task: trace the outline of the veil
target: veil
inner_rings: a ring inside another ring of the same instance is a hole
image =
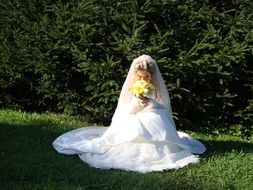
[[[135,77],[135,67],[136,63],[145,61],[153,63],[155,67],[154,77],[154,81],[155,93],[156,94],[155,99],[159,104],[163,106],[163,107],[168,113],[172,120],[172,111],[170,102],[170,98],[163,78],[156,62],[153,58],[148,55],[142,55],[135,59],[134,59],[132,63],[125,81],[122,87],[118,102],[117,107],[113,116],[112,121],[113,121],[117,118],[121,117],[125,117],[128,109],[132,100],[133,96],[129,89],[133,85]]]

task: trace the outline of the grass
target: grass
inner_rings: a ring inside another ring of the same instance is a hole
[[[222,134],[207,134],[188,132],[189,133],[202,141],[207,147],[207,152],[201,156],[201,161],[197,164],[192,164],[184,168],[177,170],[171,170],[160,172],[155,172],[144,174],[115,170],[104,170],[92,168],[80,160],[77,155],[69,156],[59,154],[52,148],[51,143],[58,136],[67,131],[80,127],[87,126],[87,124],[69,117],[61,115],[45,114],[30,114],[22,112],[7,110],[0,110],[0,189],[62,189],[80,190],[84,189],[186,189],[253,189],[253,169],[252,165],[253,161],[253,138],[247,139],[230,135]]]

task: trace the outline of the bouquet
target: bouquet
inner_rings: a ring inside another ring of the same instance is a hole
[[[130,90],[135,97],[142,99],[146,99],[151,98],[152,92],[153,94],[154,89],[153,85],[151,83],[144,80],[139,80],[141,81],[137,81],[133,84],[134,85],[130,87]]]

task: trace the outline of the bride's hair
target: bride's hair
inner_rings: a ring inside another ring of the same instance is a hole
[[[139,71],[143,71],[147,72],[148,76],[148,80],[153,83],[154,81],[156,67],[155,66],[156,63],[154,59],[148,55],[143,55],[133,60],[133,66],[135,77],[135,81],[136,79],[138,70]]]
[[[155,60],[149,56],[147,55],[143,55],[133,60],[134,67],[135,71],[142,70],[146,71],[150,73],[152,76],[155,72]]]

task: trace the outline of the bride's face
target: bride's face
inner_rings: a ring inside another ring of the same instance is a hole
[[[136,73],[136,80],[152,81],[151,80],[151,75],[148,71],[144,70],[137,70]]]

